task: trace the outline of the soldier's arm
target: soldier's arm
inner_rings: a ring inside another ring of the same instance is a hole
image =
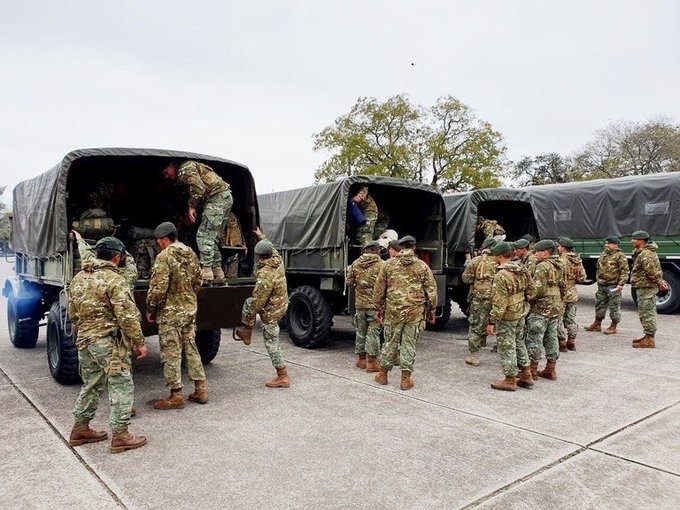
[[[134,260],[131,254],[126,251],[125,254],[126,255],[125,264],[122,269],[122,273],[127,282],[131,289],[133,290],[138,278],[138,271]]]
[[[576,282],[581,283],[585,281],[587,277],[587,275],[584,267],[582,262],[581,262],[578,267],[578,273],[577,277]]]
[[[625,286],[626,282],[628,281],[630,268],[629,267],[627,259],[623,253],[619,252],[619,256],[617,256],[618,265],[619,269],[619,274],[617,280],[617,284],[620,286]]]
[[[170,269],[166,257],[158,256],[155,260],[149,284],[146,303],[146,311],[154,317],[159,307],[165,302],[169,283]]]
[[[373,300],[378,310],[384,310],[385,306],[387,285],[386,264],[383,264],[380,269],[377,276],[374,286],[373,293]]]
[[[256,316],[265,306],[273,290],[273,285],[265,272],[261,272],[256,282],[256,284],[252,294],[252,301],[246,315],[249,323],[253,324]]]
[[[77,241],[78,250],[81,261],[81,267],[90,262],[94,262],[96,259],[95,251],[93,247],[88,244],[85,240],[81,238]]]
[[[469,285],[473,283],[477,265],[479,263],[480,257],[474,258],[466,265],[462,275],[462,279],[464,283]]]
[[[349,269],[348,270],[346,281],[348,287],[355,288],[356,286],[356,276],[354,268],[354,265],[350,265]]]
[[[531,285],[528,286],[527,293],[527,297],[528,301],[535,301],[543,295],[544,289],[543,283],[544,278],[542,265],[537,267],[532,278],[530,275]]]
[[[188,161],[180,166],[177,176],[177,180],[183,184],[189,187],[189,197],[188,206],[195,209],[201,201],[205,192],[205,187],[203,182],[201,179],[196,162]]]
[[[202,283],[202,279],[200,265],[198,257],[192,252],[193,255],[190,260],[189,274],[190,274],[192,281],[192,285],[194,292],[198,292],[200,288]]]
[[[123,279],[110,284],[108,293],[110,302],[119,327],[126,339],[130,340],[135,347],[143,347],[145,343],[139,319],[139,312],[132,298],[131,292],[127,284]]]
[[[438,299],[436,282],[432,273],[428,266],[423,262],[423,269],[424,276],[423,280],[424,288],[427,294],[430,304],[431,310],[433,310],[437,307],[437,303]]]
[[[507,294],[507,289],[501,275],[497,274],[493,279],[491,290],[491,302],[492,308],[489,317],[490,322],[495,324],[501,320],[507,308],[508,295]]]
[[[642,266],[648,279],[657,285],[661,284],[662,278],[662,273],[660,265],[656,257],[648,256],[642,256]]]

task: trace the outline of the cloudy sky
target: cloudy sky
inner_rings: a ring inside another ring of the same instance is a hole
[[[17,182],[45,171],[74,148],[117,146],[182,149],[229,158],[250,166],[260,193],[312,184],[314,170],[325,157],[312,151],[312,136],[350,108],[359,96],[383,98],[406,92],[415,103],[430,104],[447,93],[463,101],[504,134],[511,160],[545,151],[572,152],[589,140],[594,131],[617,119],[643,121],[663,114],[680,121],[680,2],[673,0],[624,1],[480,0],[346,0],[341,2],[274,0],[257,2],[209,1],[125,1],[44,1],[3,2],[0,24],[0,165],[0,183],[12,188]]]

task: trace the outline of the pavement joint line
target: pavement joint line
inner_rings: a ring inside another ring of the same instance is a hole
[[[13,381],[5,371],[0,366],[0,371],[9,381],[9,383],[14,389],[42,419],[52,431],[55,435],[72,453],[78,460],[83,467],[93,476],[112,498],[117,505],[123,509],[128,508],[118,496],[85,460],[73,447],[69,445],[67,440],[62,436],[56,427],[47,417]]]
[[[680,473],[672,471],[662,468],[629,458],[609,452],[595,448],[590,448],[591,451],[595,452],[611,457],[628,462],[671,475],[678,477],[680,477]]]

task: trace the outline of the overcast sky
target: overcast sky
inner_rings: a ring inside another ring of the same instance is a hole
[[[406,92],[414,103],[430,105],[440,96],[451,94],[504,134],[511,160],[545,151],[574,152],[590,139],[594,131],[617,119],[643,121],[663,114],[680,121],[680,2],[676,0],[596,1],[345,0],[341,2],[279,0],[255,2],[211,1],[51,1],[3,2],[0,20],[0,141],[1,183],[11,187],[50,168],[72,149],[90,147],[147,147],[189,150],[236,160],[250,167],[260,193],[309,185],[324,155],[312,152],[312,135],[349,110],[359,96],[383,98]],[[9,189],[2,198],[10,203]]]

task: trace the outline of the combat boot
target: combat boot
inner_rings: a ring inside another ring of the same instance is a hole
[[[516,381],[516,384],[521,387],[528,389],[533,389],[534,384],[531,372],[530,366],[525,366],[520,368],[519,376],[519,380]]]
[[[569,351],[576,351],[575,342],[576,337],[571,336],[567,338],[566,346]]]
[[[538,362],[531,361],[530,366],[530,371],[532,378],[534,381],[538,380]]]
[[[601,327],[602,319],[598,319],[596,318],[593,323],[589,326],[586,326],[584,329],[589,332],[596,331],[598,332],[601,331]]]
[[[406,370],[402,370],[401,376],[401,380],[400,389],[403,390],[408,390],[414,387],[414,384],[411,378],[411,371]]]
[[[466,356],[465,363],[467,364],[476,367],[480,365],[480,362],[477,356],[471,353],[467,358]]]
[[[505,391],[516,391],[517,387],[517,383],[515,377],[511,376],[506,376],[505,379],[497,381],[491,383],[491,386],[493,389]]]
[[[380,370],[380,366],[378,363],[378,356],[367,355],[366,368],[366,372],[372,373],[379,372]]]
[[[361,368],[359,369],[365,370],[367,365],[366,360],[366,353],[361,353],[363,354],[358,354],[356,362],[356,367]]]
[[[137,415],[137,411],[135,407],[133,407],[131,408],[131,412],[130,416],[132,417],[136,417]]]
[[[111,453],[119,453],[126,450],[135,449],[145,445],[147,441],[146,437],[141,435],[137,436],[130,434],[127,429],[118,433],[113,433],[110,449]]]
[[[238,341],[242,341],[246,345],[250,345],[252,340],[252,336],[253,328],[245,326],[241,326],[233,330],[233,335],[234,340]]]
[[[381,366],[378,375],[377,373],[374,379],[376,383],[383,385],[387,385],[388,383],[388,373],[387,369]]]
[[[211,267],[209,267],[205,266],[201,268],[201,274],[202,282],[203,284],[207,284],[211,283],[214,279],[213,271]]]
[[[208,401],[208,396],[206,388],[206,380],[194,380],[195,390],[188,396],[188,400],[201,404],[206,404]]]
[[[641,337],[633,340],[633,344],[636,344],[642,342],[646,337],[646,335],[644,335]]]
[[[567,352],[567,340],[565,339],[560,339],[558,340],[559,344],[559,351],[562,352]]]
[[[287,372],[287,368],[284,364],[284,366],[275,368],[277,372],[277,377],[274,379],[265,383],[265,386],[269,388],[275,388],[279,387],[284,388],[289,388],[291,383]]]
[[[480,344],[481,347],[486,347],[487,345],[487,336],[483,336],[481,339]]]
[[[633,347],[636,348],[655,348],[655,337],[652,335],[645,335],[642,340],[636,343],[633,343]]]
[[[538,376],[544,378],[552,380],[557,380],[556,370],[555,372],[556,360],[547,360],[546,366],[544,370],[538,372]]]
[[[154,409],[161,410],[180,409],[184,408],[185,404],[182,392],[182,388],[177,389],[171,389],[171,393],[168,399],[160,400],[156,401],[153,405]]]
[[[214,281],[215,280],[219,280],[221,281],[225,279],[225,274],[221,266],[214,266],[216,267],[212,267],[212,272]]]
[[[616,334],[617,332],[617,326],[618,322],[612,320],[610,326],[602,332],[606,335]]]
[[[103,441],[108,438],[108,434],[104,431],[95,431],[89,427],[89,422],[82,423],[75,423],[71,431],[69,439],[69,444],[72,446],[79,446],[88,443],[93,443]]]

